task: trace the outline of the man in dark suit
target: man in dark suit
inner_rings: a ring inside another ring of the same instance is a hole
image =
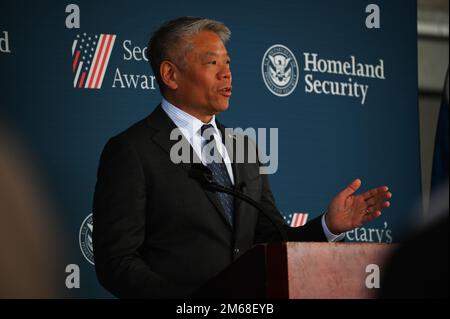
[[[266,176],[261,174],[258,162],[235,162],[236,154],[228,147],[235,136],[226,133],[224,128],[214,117],[228,108],[232,82],[229,57],[224,45],[231,33],[223,23],[203,18],[183,17],[167,22],[154,33],[149,43],[148,54],[163,97],[162,102],[149,116],[110,140],[105,147],[100,160],[93,210],[94,222],[93,239],[96,270],[100,283],[116,296],[154,298],[187,297],[197,288],[225,268],[255,244],[282,240],[273,221],[282,227],[291,241],[329,241],[342,240],[344,232],[378,217],[382,209],[388,207],[391,195],[385,186],[374,189],[357,196],[352,195],[360,187],[361,181],[355,180],[332,200],[325,214],[298,229],[287,227],[277,209]],[[176,128],[182,132],[181,141],[188,145],[190,159],[201,161],[211,172],[215,182],[226,187],[240,187],[245,194],[260,203],[270,218],[258,212],[256,208],[229,195],[204,189],[198,181],[190,177],[191,162],[175,162],[173,148],[179,142],[170,138]],[[204,145],[212,145],[217,160],[210,161]],[[256,147],[246,139],[245,153],[256,152]],[[210,132],[208,138],[203,132]]]

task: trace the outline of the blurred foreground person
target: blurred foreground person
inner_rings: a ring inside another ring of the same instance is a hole
[[[449,294],[449,116],[449,71],[447,75],[444,87],[436,134],[430,199],[430,206],[421,229],[415,236],[401,246],[393,256],[387,268],[380,296],[384,298],[448,298]]]
[[[64,279],[64,269],[61,264],[62,258],[57,235],[58,226],[48,201],[49,197],[41,184],[32,159],[13,133],[0,118],[0,298],[55,298],[63,296]]]

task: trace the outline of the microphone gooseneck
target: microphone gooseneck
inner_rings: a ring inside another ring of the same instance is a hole
[[[212,191],[219,192],[227,193],[240,199],[248,203],[260,211],[264,216],[268,218],[270,222],[274,225],[278,232],[283,242],[287,242],[288,238],[286,232],[279,223],[276,222],[273,218],[264,208],[261,204],[250,197],[246,195],[242,192],[235,189],[226,187],[221,185],[214,181],[213,176],[211,170],[207,167],[200,163],[193,163],[189,172],[189,176],[197,181],[205,188]]]

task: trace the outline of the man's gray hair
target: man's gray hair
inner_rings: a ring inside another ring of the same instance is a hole
[[[147,56],[162,93],[164,85],[161,78],[160,71],[160,65],[165,60],[171,60],[182,68],[184,65],[184,58],[186,54],[192,47],[191,38],[202,31],[212,31],[217,34],[224,44],[230,39],[231,32],[227,26],[221,22],[209,19],[197,17],[190,17],[186,16],[177,18],[166,22],[157,30],[153,34],[148,44]]]

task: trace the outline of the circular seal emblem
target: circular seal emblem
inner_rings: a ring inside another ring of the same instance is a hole
[[[296,88],[298,81],[299,70],[297,61],[290,49],[283,45],[278,44],[270,47],[265,53],[262,60],[262,74],[264,82],[268,89],[274,94],[278,96],[283,97],[290,95]]]
[[[90,264],[94,265],[93,247],[92,238],[93,223],[92,214],[91,212],[84,220],[81,225],[79,233],[79,244],[83,255]]]

